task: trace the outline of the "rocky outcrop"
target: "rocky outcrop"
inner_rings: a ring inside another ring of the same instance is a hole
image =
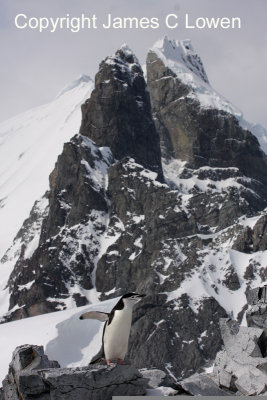
[[[61,368],[56,361],[50,361],[44,353],[42,346],[28,345],[16,347],[11,361],[8,374],[3,382],[3,386],[0,390],[0,400],[26,400],[31,399],[44,400],[55,399],[70,400],[74,399],[85,400],[91,399],[110,400],[116,396],[188,395],[223,396],[230,394],[217,386],[213,378],[203,373],[193,375],[188,378],[178,382],[162,370],[154,369],[144,369],[137,370],[134,366],[129,364],[108,366],[104,365],[91,365],[87,367]]]
[[[152,119],[149,95],[144,78],[142,69],[137,59],[130,49],[126,46],[122,46],[113,57],[108,57],[100,64],[100,68],[95,78],[95,88],[91,96],[82,107],[82,121],[80,133],[87,136],[91,139],[99,146],[109,146],[115,158],[119,160],[125,157],[132,157],[138,163],[149,169],[158,173],[162,181],[162,177],[161,156],[158,131],[156,131],[153,119]]]
[[[267,357],[267,286],[265,286],[251,290],[249,291],[247,296],[248,300],[248,303],[250,306],[246,313],[246,318],[248,326],[251,327],[259,328],[263,329],[266,337],[265,349],[262,349],[262,354]]]
[[[263,251],[267,250],[267,215],[264,215],[258,220],[253,229],[252,234],[252,238],[253,250],[256,251]]]
[[[182,65],[180,69],[180,75],[166,63],[156,49],[151,49],[147,57],[147,80],[156,127],[160,134],[162,150],[164,158],[169,159],[174,158],[186,161],[189,168],[196,169],[205,166],[216,168],[226,168],[233,167],[238,169],[240,177],[245,176],[254,180],[253,185],[255,190],[267,200],[267,192],[266,188],[267,178],[267,162],[266,155],[261,151],[257,138],[247,130],[242,128],[234,115],[226,111],[207,106],[201,104],[198,98],[194,96],[195,84],[193,79],[185,83],[184,75],[189,73]],[[198,62],[199,69],[193,71],[203,82],[201,88],[205,97],[207,90],[207,84],[206,75],[201,62]],[[165,51],[173,51],[173,56],[178,58],[182,48],[165,38],[164,41]],[[186,64],[185,57],[190,57],[191,49],[185,45],[186,50],[182,57]],[[259,208],[263,207],[261,202]],[[175,66],[175,62],[171,63]]]
[[[248,327],[240,326],[236,321],[228,319],[220,319],[220,327],[225,349],[219,352],[216,357],[214,372],[217,376],[217,382],[221,387],[247,396],[258,395],[267,393],[267,387],[266,383],[267,375],[267,331],[266,290],[266,286],[252,290],[248,294],[248,300],[250,307],[246,314]]]
[[[47,400],[51,399],[74,400],[111,400],[113,396],[142,396],[146,394],[147,382],[136,368],[130,365],[110,366],[93,366],[78,368],[60,368],[57,362],[48,360],[43,351],[43,347],[38,346],[25,345],[17,348],[14,352],[8,375],[4,381],[0,396],[1,400],[27,400],[33,398],[37,400]]]
[[[178,383],[178,387],[184,391],[184,394],[196,396],[226,396],[231,394],[220,388],[211,377],[204,373],[200,374],[196,373]]]
[[[106,176],[107,170],[112,160],[112,156],[109,149],[96,147],[92,141],[81,135],[76,135],[72,140],[64,145],[63,153],[59,157],[55,168],[50,177],[49,209],[46,216],[42,222],[39,241],[29,255],[24,250],[18,260],[8,282],[10,293],[10,312],[5,319],[18,319],[23,317],[36,315],[64,308],[66,303],[80,306],[88,303],[86,291],[93,287],[92,278],[92,272],[95,266],[95,260],[99,252],[99,240],[104,231],[107,218],[108,202],[106,191]],[[11,311],[16,304],[20,308],[12,312]]]
[[[251,253],[259,251],[263,251],[267,250],[267,215],[262,215],[255,224],[253,228],[247,227],[237,239],[234,244],[233,248],[239,251],[246,253]]]

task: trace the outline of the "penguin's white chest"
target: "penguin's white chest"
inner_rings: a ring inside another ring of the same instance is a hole
[[[104,351],[106,360],[120,359],[124,359],[126,353],[128,348],[128,343],[131,326],[132,318],[132,309],[124,309],[122,310],[116,310],[113,318],[110,324],[106,326],[104,337]]]

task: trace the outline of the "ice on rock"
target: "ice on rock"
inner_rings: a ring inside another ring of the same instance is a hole
[[[240,110],[215,90],[212,87],[209,82],[202,62],[200,58],[193,48],[190,40],[170,40],[165,36],[164,38],[156,42],[151,49],[162,61],[166,66],[170,68],[183,83],[191,88],[191,90],[187,97],[197,100],[203,108],[209,108],[221,110],[234,115],[238,120],[241,127],[248,130],[254,134],[257,138],[263,151],[267,154],[267,130],[260,125],[246,121],[241,110]]]
[[[174,41],[165,37],[164,39],[157,42],[154,45],[151,49],[162,61],[183,83],[191,88],[191,90],[187,96],[196,100],[200,103],[203,108],[213,108],[234,114],[238,118],[242,118],[242,112],[212,88],[209,82],[201,60],[192,47],[190,40]]]
[[[168,62],[172,62],[178,65],[180,64],[180,72],[177,67],[177,73],[182,72],[186,66],[191,72],[192,72],[208,84],[209,82],[201,60],[200,58],[194,50],[191,43],[189,39],[178,41],[180,40],[169,40],[166,35],[164,38],[160,40],[155,43],[152,49],[153,51],[157,51],[157,54],[160,55],[163,60]]]

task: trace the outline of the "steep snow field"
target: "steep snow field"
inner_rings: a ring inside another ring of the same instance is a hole
[[[25,112],[0,124],[0,218],[1,222],[0,239],[0,259],[11,243],[23,222],[28,216],[35,200],[39,199],[49,187],[48,178],[53,169],[58,156],[62,152],[63,143],[69,140],[79,129],[81,118],[80,105],[89,97],[93,87],[93,81],[87,76],[83,75],[61,91],[54,101],[50,103]]]
[[[109,312],[119,299],[115,298],[98,304],[52,313],[8,323],[0,325],[1,360],[0,361],[0,381],[3,380],[8,371],[8,366],[12,358],[12,353],[16,346],[27,344],[43,345],[46,353],[50,359],[57,360],[62,367],[69,366],[86,366],[101,347],[103,323],[96,320],[79,320],[79,316],[83,313],[89,310],[99,310],[105,312]]]

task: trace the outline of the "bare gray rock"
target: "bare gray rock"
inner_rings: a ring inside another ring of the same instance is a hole
[[[195,396],[224,396],[231,395],[226,392],[218,387],[214,381],[208,376],[205,374],[199,374],[197,373],[184,380],[179,382],[179,385],[188,393]]]
[[[9,373],[3,383],[3,388],[0,394],[0,399],[7,400],[27,400],[31,399],[42,400],[59,399],[66,400],[111,400],[113,395],[121,396],[126,395],[130,396],[146,394],[147,380],[143,378],[139,371],[133,365],[92,366],[77,368],[60,368],[57,362],[48,360],[47,356],[44,354],[42,346],[23,345],[17,348],[14,352],[12,361],[9,369]]]
[[[44,352],[43,346],[29,345],[23,345],[18,347],[17,347],[13,353],[12,362],[10,366],[13,374],[19,372],[23,371],[40,369],[51,368],[60,368],[59,362],[49,360],[47,356]]]
[[[220,325],[222,337],[225,346],[225,350],[219,352],[216,357],[214,371],[217,375],[217,381],[220,386],[247,396],[258,395],[267,393],[267,343],[266,330],[267,326],[266,321],[267,314],[266,310],[267,295],[266,286],[253,289],[247,295],[250,306],[247,312],[247,316],[248,327],[241,326],[235,321],[228,319],[220,319]]]
[[[264,329],[266,337],[267,335],[267,285],[259,288],[252,289],[254,290],[249,291],[247,296],[250,306],[246,313],[247,326],[252,327],[256,327]],[[264,355],[267,355],[267,344],[266,344],[263,351]]]
[[[175,389],[177,389],[177,382],[169,375],[165,372],[161,370],[157,369],[140,369],[139,371],[143,377],[144,378],[148,381],[148,387],[154,389],[156,389],[160,387],[167,387]]]
[[[247,303],[250,305],[254,305],[260,303],[262,303],[267,304],[267,285],[265,285],[260,287],[259,287],[249,290],[247,294]]]
[[[235,384],[237,388],[242,394],[243,395],[248,396],[252,396],[259,395],[266,392],[267,387],[266,386],[266,375],[265,377],[261,374],[257,373],[257,371],[250,371],[246,373],[245,373],[238,378],[235,382]]]
[[[152,388],[156,388],[162,384],[162,383],[166,377],[166,373],[161,370],[156,369],[152,370],[144,369],[139,371],[141,372],[141,373],[144,378],[148,380],[148,385]]]

